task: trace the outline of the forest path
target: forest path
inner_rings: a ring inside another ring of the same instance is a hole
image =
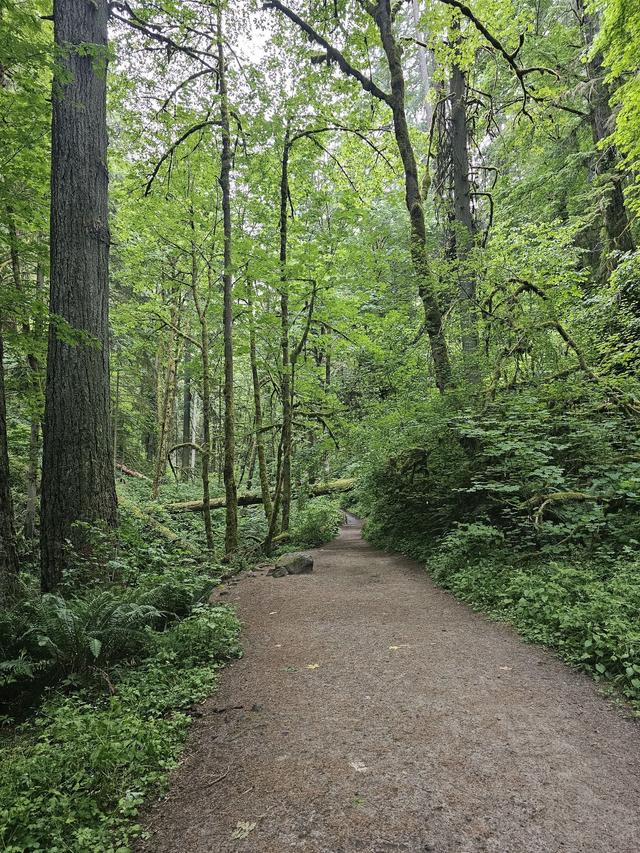
[[[592,681],[562,664],[547,651],[524,643],[509,627],[488,621],[434,586],[416,563],[372,548],[361,539],[359,525],[353,519],[334,542],[314,551],[314,574],[288,577],[245,576],[229,595],[245,624],[245,658],[224,673],[220,691],[202,706],[203,717],[194,724],[184,762],[174,774],[169,794],[146,816],[151,838],[141,849],[161,853],[321,851],[327,853],[406,851],[525,853],[638,853],[640,833],[640,729],[599,696]]]

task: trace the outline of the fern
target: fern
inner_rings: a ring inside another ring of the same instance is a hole
[[[45,659],[62,674],[82,674],[92,667],[106,665],[115,660],[140,653],[148,645],[148,629],[162,622],[163,614],[151,604],[125,601],[112,591],[103,591],[86,597],[68,600],[53,594],[46,594],[25,606],[28,627],[16,641],[33,660]]]

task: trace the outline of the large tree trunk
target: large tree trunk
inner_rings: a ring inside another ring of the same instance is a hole
[[[0,326],[0,606],[12,598],[16,590],[19,566],[16,544],[13,509],[9,480],[9,465],[7,441],[6,410],[4,380],[3,343],[2,330]]]
[[[632,252],[635,247],[624,199],[623,186],[623,175],[616,171],[617,153],[613,145],[607,145],[600,150],[599,145],[613,131],[612,112],[609,104],[610,92],[604,81],[603,55],[598,51],[585,63],[589,84],[588,89],[589,115],[592,137],[596,150],[595,158],[593,166],[594,172],[602,181],[601,209],[604,228],[607,238],[609,252]],[[595,15],[587,12],[583,0],[576,0],[576,6],[586,48],[590,50],[598,31],[598,21]],[[617,264],[615,254],[608,257],[605,272],[613,270]]]
[[[231,161],[232,157],[228,97],[227,91],[221,4],[217,5],[217,42],[222,144],[220,182],[222,194],[224,244],[223,297],[224,377],[224,463],[223,472],[226,501],[225,532],[225,554],[230,555],[237,551],[238,543],[237,528],[238,524],[237,501],[237,490],[235,478],[235,442],[233,320],[232,238],[230,184]]]
[[[457,260],[461,311],[461,337],[465,374],[468,383],[476,387],[480,382],[479,366],[477,360],[479,343],[478,324],[478,314],[476,302],[476,280],[474,275],[468,268],[468,255],[474,243],[476,230],[471,207],[471,196],[469,176],[468,131],[466,113],[466,82],[464,73],[459,66],[453,65],[450,83],[451,107],[451,151],[453,194],[453,211],[455,227],[454,237]]]
[[[65,541],[74,540],[73,525],[78,520],[116,525],[117,511],[110,424],[108,293],[109,242],[106,102],[107,30],[108,0],[54,0],[54,22],[58,67],[53,84],[51,215],[51,314],[57,319],[50,324],[45,402],[41,526],[42,589],[55,589],[65,569]]]
[[[391,106],[393,114],[395,138],[403,165],[405,180],[405,200],[411,223],[411,257],[418,280],[419,295],[423,304],[426,330],[429,338],[434,367],[436,385],[442,393],[451,382],[451,370],[447,345],[444,334],[442,314],[433,287],[426,240],[426,226],[415,155],[406,118],[405,99],[405,84],[401,60],[401,52],[392,30],[391,3],[387,0],[377,0],[374,17],[378,27],[390,74],[391,90]]]

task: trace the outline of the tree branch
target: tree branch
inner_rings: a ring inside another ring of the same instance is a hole
[[[170,146],[157,163],[146,186],[144,195],[148,197],[153,183],[160,169],[163,164],[183,142],[193,134],[209,126],[220,126],[220,121],[207,119],[193,126],[186,131]]]
[[[339,50],[334,47],[319,33],[315,29],[279,0],[268,0],[263,5],[263,9],[268,10],[275,9],[286,16],[314,42],[320,45],[326,52],[326,61],[335,62],[344,73],[359,82],[363,89],[390,106],[392,105],[392,99],[390,94],[384,91],[352,65]]]

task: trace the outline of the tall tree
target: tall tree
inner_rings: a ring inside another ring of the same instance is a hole
[[[232,236],[230,179],[232,156],[232,149],[225,58],[221,0],[217,7],[217,41],[220,106],[220,120],[222,140],[220,182],[222,197],[224,243],[223,272],[223,328],[224,350],[224,458],[223,473],[226,499],[225,512],[225,553],[229,555],[236,551],[238,546],[237,529],[237,489],[235,477],[235,446],[233,310]]]
[[[618,155],[612,142],[602,145],[614,129],[612,110],[609,103],[611,94],[604,78],[603,56],[601,51],[594,48],[599,26],[597,15],[588,11],[586,2],[576,0],[576,12],[580,25],[582,37],[589,54],[586,66],[588,89],[589,120],[592,138],[596,150],[593,168],[602,183],[601,212],[610,255],[607,264],[609,271],[617,265],[616,252],[631,252],[635,247],[623,193],[623,174],[616,170]]]
[[[410,242],[411,258],[418,281],[418,289],[425,316],[425,329],[428,335],[433,361],[436,386],[443,392],[451,382],[451,368],[448,349],[443,326],[443,318],[434,287],[434,277],[430,266],[427,246],[425,217],[416,158],[407,119],[405,100],[405,82],[402,61],[402,50],[393,29],[398,8],[392,9],[389,0],[361,4],[375,23],[386,60],[390,81],[390,92],[384,91],[371,79],[350,63],[322,34],[279,0],[267,0],[265,7],[279,11],[292,21],[309,39],[322,47],[325,52],[321,58],[315,56],[313,62],[324,61],[337,64],[341,71],[359,82],[363,89],[388,106],[392,112],[394,133],[404,172],[405,198],[411,229]]]
[[[272,509],[264,443],[261,390],[257,358],[254,308],[253,291],[253,285],[250,281],[247,286],[247,297],[249,312],[249,351],[254,403],[254,421],[255,435],[254,448],[257,459],[261,492],[264,512],[268,523],[270,520]],[[249,490],[252,472],[250,464],[248,488]]]
[[[19,566],[16,545],[12,499],[9,481],[9,463],[7,443],[5,391],[4,382],[4,351],[2,330],[0,325],[0,605],[14,594]]]
[[[45,401],[41,523],[42,588],[55,589],[65,568],[65,542],[78,538],[73,526],[78,520],[115,525],[117,513],[110,421],[108,296],[109,248],[106,95],[108,0],[54,0],[55,43],[58,54],[52,90],[53,109],[51,179],[51,242],[50,323]]]
[[[476,284],[475,275],[468,268],[467,259],[474,242],[476,229],[472,211],[471,198],[469,154],[468,148],[469,134],[466,112],[467,85],[464,72],[458,64],[454,64],[451,72],[450,87],[451,114],[450,118],[451,130],[450,144],[451,148],[452,174],[453,216],[456,227],[454,236],[456,252],[459,267],[458,272],[461,308],[461,339],[466,379],[472,385],[479,385],[480,379],[477,362],[479,340],[478,327],[478,310],[476,302]]]

